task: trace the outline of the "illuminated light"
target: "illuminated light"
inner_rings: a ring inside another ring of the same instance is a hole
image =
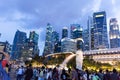
[[[105,15],[102,14],[98,14],[100,15],[96,15],[95,17],[103,17]]]
[[[80,31],[83,31],[82,27],[81,29],[80,27]]]

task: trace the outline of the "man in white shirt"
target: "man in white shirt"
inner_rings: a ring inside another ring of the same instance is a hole
[[[22,80],[22,79],[24,72],[23,66],[21,67],[19,67],[17,71],[17,80]]]

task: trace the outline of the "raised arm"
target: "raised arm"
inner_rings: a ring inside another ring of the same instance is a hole
[[[8,53],[1,51],[0,52],[1,53],[5,56],[4,59],[7,59],[5,60],[9,61],[10,57]]]

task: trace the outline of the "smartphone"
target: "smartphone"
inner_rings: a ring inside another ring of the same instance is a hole
[[[4,56],[1,52],[0,55],[0,61],[2,61]]]
[[[5,46],[1,45],[0,46],[0,51],[4,51]]]
[[[3,53],[0,53],[0,61],[2,61],[4,57]],[[0,51],[4,51],[4,46],[0,45]]]

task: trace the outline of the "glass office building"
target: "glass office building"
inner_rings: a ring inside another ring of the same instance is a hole
[[[15,35],[12,48],[12,59],[17,59],[21,58],[22,52],[24,46],[25,40],[26,42],[27,37],[25,32],[20,32],[22,31],[17,30],[15,34]]]
[[[109,31],[110,30],[109,32],[110,42],[110,48],[116,48],[120,47],[120,35],[118,22],[116,18],[111,18],[110,21],[109,25],[110,27]]]
[[[63,27],[62,32],[62,39],[68,37],[68,28],[67,27]]]
[[[93,15],[93,21],[94,35],[94,44],[93,42],[94,46],[94,49],[102,49],[109,48],[108,39],[107,27],[106,20],[106,12],[104,11],[100,12],[95,12]]]
[[[45,45],[43,55],[45,55],[53,53],[53,49],[52,38],[53,29],[51,25],[48,23],[47,26],[46,30],[46,34]]]
[[[61,52],[75,52],[76,50],[76,40],[68,38],[65,38],[61,40]]]

